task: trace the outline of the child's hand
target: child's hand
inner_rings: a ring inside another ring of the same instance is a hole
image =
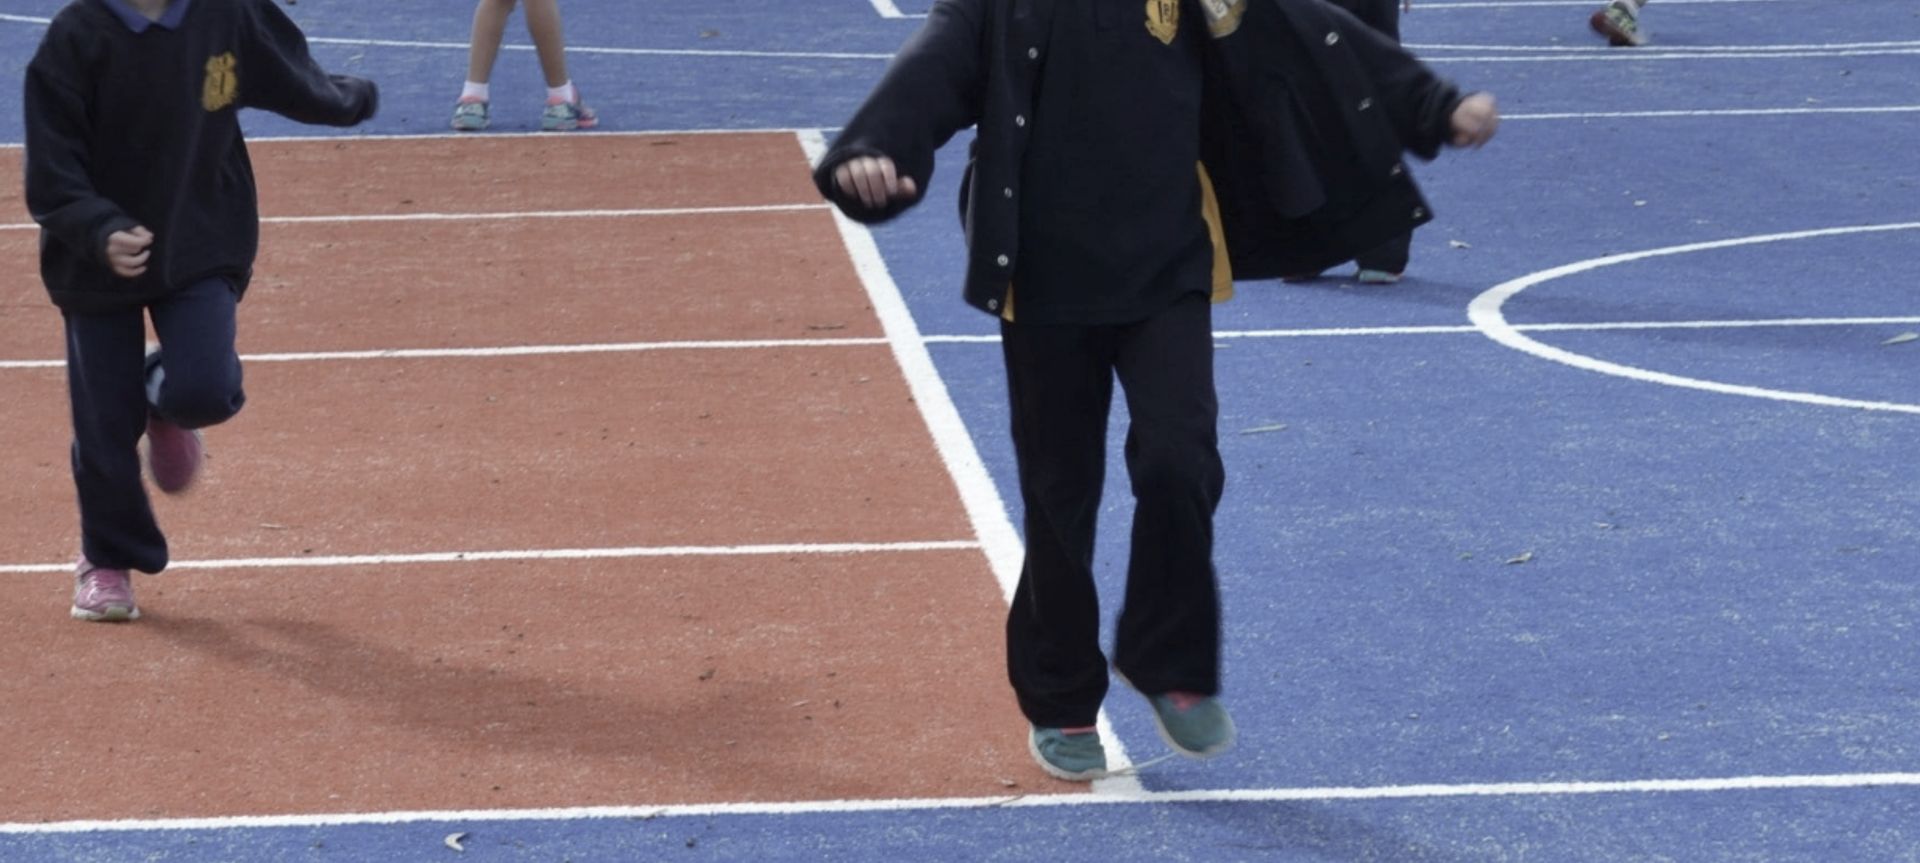
[[[1451,144],[1456,147],[1479,148],[1493,138],[1499,124],[1499,115],[1494,96],[1483,92],[1469,95],[1457,106],[1450,119],[1452,133]]]
[[[108,261],[114,273],[124,278],[134,278],[144,273],[154,235],[143,226],[136,226],[129,230],[115,232],[108,237],[106,251]]]
[[[917,183],[910,177],[898,176],[894,162],[889,157],[858,157],[844,162],[834,170],[835,183],[844,195],[856,198],[868,209],[882,209],[897,200],[912,200],[918,197]]]

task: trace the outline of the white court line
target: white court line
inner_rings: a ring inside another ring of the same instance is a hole
[[[942,458],[952,478],[1005,599],[1012,601],[1024,559],[1024,546],[1009,517],[1005,503],[972,442],[971,437],[927,349],[925,341],[869,230],[834,209],[833,216],[847,251],[892,344],[893,351]],[[1123,744],[1114,733],[1104,708],[1095,721],[1108,757],[1110,770],[1123,774],[1093,781],[1093,790],[1106,793],[1138,793],[1143,789],[1136,776],[1125,772],[1133,765]],[[814,130],[797,134],[809,164],[816,164],[828,149],[824,133]]]
[[[1920,415],[1920,405],[1842,398],[1819,394],[1724,383],[1659,372],[1606,361],[1554,347],[1528,337],[1506,320],[1503,309],[1506,302],[1530,287],[1559,278],[1619,264],[1695,252],[1843,235],[1920,230],[1920,222],[1797,231],[1681,245],[1596,258],[1538,272],[1496,286],[1473,298],[1467,311],[1471,322],[1495,342],[1533,356],[1585,370],[1643,382],[1724,394],[1811,405]]]
[[[1888,772],[1574,782],[1533,782],[1267,788],[1175,791],[1094,792],[990,797],[856,800],[483,810],[464,810],[23,823],[0,823],[0,835],[51,835],[102,832],[205,830],[408,824],[675,818],[731,816],[772,816],[1108,805],[1315,803],[1486,798],[1537,798],[1602,795],[1663,795],[1683,793],[1732,793],[1789,790],[1896,789],[1920,787],[1920,773]]]
[[[1540,56],[1485,55],[1479,56],[1423,56],[1428,63],[1600,62],[1754,59],[1805,59],[1920,55],[1920,42],[1891,42],[1851,45],[1846,43],[1769,46],[1662,46],[1629,50],[1557,45],[1445,45],[1406,43],[1410,51],[1453,51],[1534,52]],[[568,45],[568,53],[631,56],[699,57],[703,58],[887,62],[893,59],[894,52],[835,52],[628,48]],[[312,44],[356,47],[437,50],[465,52],[471,47],[464,41],[398,40],[312,36],[307,41]],[[47,19],[0,15],[0,22],[47,24]],[[1459,5],[1437,4],[1415,8],[1481,8],[1499,4]],[[531,45],[505,44],[501,50],[527,52],[537,50]],[[881,17],[924,18],[924,14],[885,14]],[[1768,2],[1772,0],[1720,0],[1724,2]],[[891,0],[871,0],[877,7],[882,3],[892,6]],[[1662,0],[1668,5],[1676,5],[1682,0]]]
[[[682,546],[432,552],[420,553],[244,558],[178,561],[170,563],[169,570],[220,570],[277,568],[325,568],[483,562],[783,555],[841,555],[875,553],[965,550],[981,548],[979,542],[970,540],[871,543],[803,543],[732,546]],[[71,562],[52,564],[24,564],[0,565],[0,574],[68,573],[74,568]]]
[[[506,357],[655,352],[689,350],[748,350],[798,348],[868,347],[894,344],[888,337],[851,337],[843,338],[744,340],[707,340],[486,347],[394,349],[243,354],[241,359],[248,363],[439,359],[481,359]],[[1920,316],[1885,317],[1563,323],[1512,324],[1514,331],[1526,332],[1621,331],[1676,329],[1707,330],[1719,329],[1905,325],[1920,324]],[[1324,338],[1376,336],[1474,334],[1482,330],[1470,324],[1215,331],[1216,340],[1282,338]],[[923,335],[923,344],[999,344],[999,336],[988,334],[964,335]],[[64,360],[0,360],[0,370],[63,369]]]
[[[1431,2],[1421,0],[1413,5],[1413,13],[1428,10],[1519,8],[1538,7],[1565,7],[1596,8],[1601,4],[1595,0],[1459,0],[1455,2]],[[1660,0],[1661,8],[1691,5],[1714,5],[1762,3],[1805,2],[1805,0]],[[889,0],[870,0],[883,19],[923,19],[927,17],[926,13],[903,13]],[[883,2],[887,8],[882,8]]]
[[[444,213],[440,212],[349,214],[305,216],[269,216],[261,218],[262,224],[335,224],[472,221],[503,221],[549,219],[607,219],[816,212],[830,208],[824,203],[672,208],[611,209]],[[0,231],[26,231],[40,229],[35,222],[0,224]]]

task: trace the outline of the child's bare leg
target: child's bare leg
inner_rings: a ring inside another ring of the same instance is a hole
[[[517,0],[480,0],[474,14],[470,44],[468,82],[480,84],[487,83],[501,47],[509,17]],[[552,6],[552,0],[548,0],[547,5]]]
[[[549,88],[557,88],[567,85],[570,81],[566,62],[563,31],[557,0],[525,0],[525,13],[529,33],[533,39],[546,83]]]

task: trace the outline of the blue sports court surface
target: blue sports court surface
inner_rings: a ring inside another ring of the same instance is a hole
[[[1442,76],[1497,95],[1505,120],[1493,144],[1413,168],[1438,217],[1416,233],[1408,278],[1393,286],[1358,285],[1345,270],[1308,283],[1244,282],[1214,317],[1227,489],[1217,523],[1225,620],[1225,697],[1239,724],[1239,746],[1212,762],[1168,759],[1139,698],[1116,685],[1104,719],[1133,772],[1086,787],[1053,783],[1023,760],[1024,723],[1007,698],[985,711],[984,749],[905,747],[874,729],[825,742],[747,731],[740,761],[702,760],[686,781],[594,775],[591,743],[554,745],[599,792],[577,795],[553,776],[539,799],[344,806],[290,794],[250,808],[209,809],[153,789],[151,811],[59,810],[33,800],[113,765],[82,752],[69,772],[35,767],[0,804],[0,861],[660,860],[1019,861],[1920,861],[1920,182],[1920,5],[1911,0],[1653,0],[1646,47],[1610,50],[1586,28],[1591,0],[1415,0],[1402,35]],[[911,433],[787,454],[798,461],[849,446],[873,462],[923,466],[954,535],[879,536],[933,546],[824,549],[871,579],[911,578],[925,555],[950,555],[984,606],[896,613],[866,656],[920,687],[881,709],[903,726],[935,728],[981,712],[942,691],[1002,691],[995,608],[1018,572],[1020,523],[996,324],[959,300],[964,247],[953,209],[967,133],[944,149],[924,206],[873,230],[837,220],[807,193],[807,161],[848,117],[925,14],[926,0],[565,0],[573,76],[603,122],[589,137],[699,163],[701,143],[778,136],[782,155],[726,171],[765,180],[761,204],[795,208],[818,241],[781,253],[846,275],[832,285],[779,268],[748,283],[592,281],[604,255],[701,256],[750,263],[782,240],[709,212],[649,246],[568,250],[566,232],[545,232],[546,264],[525,274],[526,290],[625,291],[635,305],[715,289],[749,299],[841,290],[852,317],[808,325],[874,361],[843,389],[884,385]],[[382,113],[358,130],[308,129],[265,114],[246,118],[258,160],[297,139],[338,138],[337,159],[367,158],[371,145],[453,147],[446,121],[464,73],[468,3],[305,0],[286,6],[327,68],[379,81]],[[56,399],[57,318],[44,310],[23,204],[1,219],[0,316],[40,315],[0,346],[0,403]],[[681,507],[706,539],[553,537],[552,548],[642,547],[629,560],[699,556],[735,573],[762,565],[702,548],[869,541],[822,531],[720,536],[767,488],[749,471],[736,490]],[[412,524],[404,507],[384,518],[384,538],[306,550],[403,578],[423,551],[487,552],[545,546]],[[476,137],[567,149],[538,133],[539,70],[517,15],[493,83],[495,128]],[[18,162],[21,71],[60,0],[0,0],[0,138]],[[1119,448],[1125,416],[1115,418],[1098,568],[1110,617],[1121,593],[1131,510]],[[56,535],[41,547],[0,550],[0,580],[59,617],[69,541]],[[477,352],[641,339],[553,328],[507,339],[449,334],[430,348]],[[739,413],[775,411],[785,389],[737,383],[791,360],[742,361],[736,376],[700,385],[743,392]],[[6,515],[49,510],[64,530],[70,491],[51,479],[40,492],[6,492]],[[303,553],[206,542],[180,551],[216,577],[224,559]],[[769,581],[682,580],[674,591],[732,591],[776,605],[786,587]],[[369,260],[338,278],[403,293],[406,269]],[[745,310],[738,329],[677,338],[759,351],[757,321]],[[654,384],[622,382],[606,416],[647,412]],[[574,208],[535,171],[524,182],[555,202],[520,207],[530,221]],[[336,760],[341,741],[292,735],[273,744]],[[64,429],[41,429],[34,464],[61,462]],[[643,476],[603,506],[655,508]],[[304,215],[349,216],[378,208],[349,195]],[[854,782],[831,768],[848,751],[879,767]],[[13,643],[2,657],[10,676],[44,645]],[[377,351],[429,347],[403,337],[331,348]],[[469,175],[446,199],[508,192]],[[937,661],[950,640],[982,649],[965,663]],[[662,168],[643,182],[679,192],[689,177]],[[921,638],[919,626],[964,619],[967,631]],[[241,311],[274,328],[271,293]],[[630,743],[669,751],[701,741],[661,736]],[[794,517],[830,524],[835,497]],[[459,729],[455,711],[408,734]],[[498,384],[539,393],[540,377]],[[338,316],[317,334],[363,326]],[[329,351],[319,337],[285,350]],[[228,439],[245,451],[246,417]]]

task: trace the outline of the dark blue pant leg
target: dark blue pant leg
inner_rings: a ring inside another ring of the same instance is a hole
[[[101,567],[158,572],[167,565],[167,544],[154,518],[143,480],[137,445],[145,430],[148,412],[144,381],[145,320],[141,309],[102,315],[66,315],[67,367],[73,425],[72,462],[80,513],[83,555]]]
[[[1011,401],[1011,428],[1024,512],[1026,552],[1020,579],[1010,606],[1006,628],[1008,674],[1019,705],[1030,722],[1041,727],[1075,727],[1093,725],[1108,688],[1107,662],[1099,643],[1101,615],[1092,565],[1104,476],[1112,384],[1112,327],[1002,323],[1002,344]]]
[[[1134,687],[1147,694],[1182,691],[1211,695],[1219,691],[1221,615],[1213,557],[1215,513],[1224,491],[1225,474],[1217,436],[1218,405],[1214,380],[1210,299],[1193,293],[1147,321],[1127,327],[1114,366],[1128,405],[1130,422],[1124,451],[1135,503],[1125,601],[1118,618],[1113,664]]]
[[[198,429],[222,423],[236,415],[245,403],[241,364],[235,346],[238,296],[228,279],[210,279],[175,293],[150,307],[160,346],[160,365],[149,379],[148,399],[163,419],[185,428]]]

